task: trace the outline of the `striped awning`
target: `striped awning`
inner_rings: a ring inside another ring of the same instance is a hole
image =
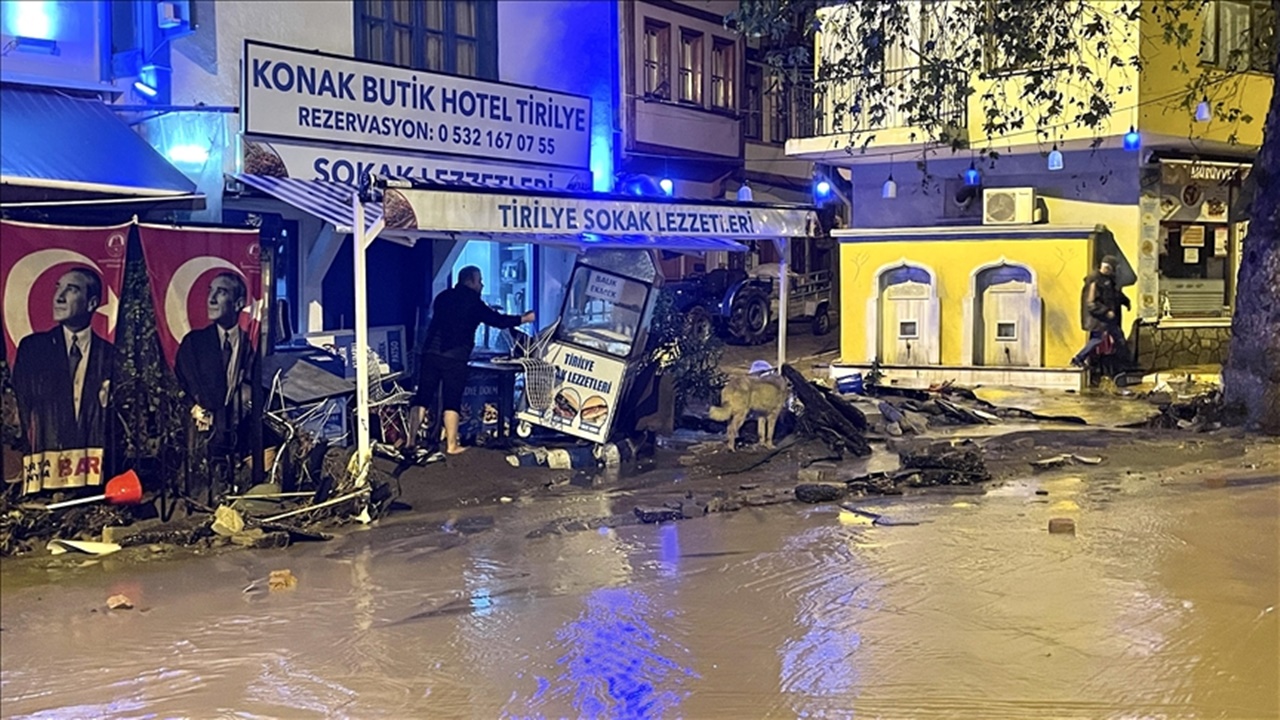
[[[254,189],[265,193],[314,216],[334,225],[339,232],[351,232],[354,225],[353,199],[356,192],[355,188],[339,183],[249,174],[237,174],[235,179]],[[366,231],[382,216],[382,204],[368,202],[364,204]]]

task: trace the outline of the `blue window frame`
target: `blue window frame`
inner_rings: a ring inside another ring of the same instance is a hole
[[[417,69],[488,79],[497,79],[496,0],[355,0],[355,53],[358,58]]]

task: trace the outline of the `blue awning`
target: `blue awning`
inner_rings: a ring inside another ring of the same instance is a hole
[[[73,98],[59,92],[0,86],[0,183],[6,202],[30,196],[29,190],[51,191],[62,199],[115,197],[157,200],[196,197],[196,185],[169,162],[99,100]]]
[[[265,193],[333,225],[341,232],[350,232],[354,226],[353,200],[355,189],[348,185],[323,181],[249,174],[237,174],[234,178],[256,190]],[[366,231],[383,215],[381,205],[376,203],[364,203]]]

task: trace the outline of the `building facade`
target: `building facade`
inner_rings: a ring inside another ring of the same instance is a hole
[[[1202,40],[1184,49],[1158,40],[1162,31],[1149,11],[1116,25],[1115,55],[1140,54],[1144,70],[1106,73],[1114,112],[1099,131],[1062,124],[1047,143],[1031,129],[988,139],[981,128],[982,95],[992,81],[977,78],[967,105],[940,109],[967,151],[927,145],[908,115],[892,108],[876,121],[866,112],[836,116],[834,100],[844,89],[836,83],[820,88],[818,133],[787,142],[787,155],[820,163],[848,186],[852,207],[851,228],[839,232],[842,308],[841,374],[880,364],[890,377],[1071,387],[1080,385],[1080,374],[1068,362],[1086,338],[1079,319],[1082,280],[1105,254],[1120,257],[1118,276],[1133,307],[1124,328],[1146,371],[1220,363],[1225,355],[1242,239],[1247,232],[1248,176],[1272,89],[1266,36],[1270,4],[1248,0],[1215,0],[1200,15],[1183,17]],[[888,82],[920,72],[915,52],[946,29],[922,15],[910,46],[889,51],[885,71]],[[1204,74],[1214,95],[1199,109],[1184,106],[1186,88]],[[848,5],[824,10],[823,23],[840,23]],[[819,70],[835,44],[819,34]],[[981,159],[986,147],[999,152],[996,162]],[[1166,71],[1184,62],[1186,73]]]

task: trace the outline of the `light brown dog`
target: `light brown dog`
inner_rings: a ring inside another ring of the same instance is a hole
[[[752,413],[756,413],[760,440],[766,447],[773,448],[773,436],[778,418],[786,405],[789,394],[789,386],[785,379],[778,375],[762,376],[736,376],[728,382],[722,390],[720,405],[710,408],[709,418],[718,422],[728,421],[727,440],[729,449],[733,450],[741,427]]]

